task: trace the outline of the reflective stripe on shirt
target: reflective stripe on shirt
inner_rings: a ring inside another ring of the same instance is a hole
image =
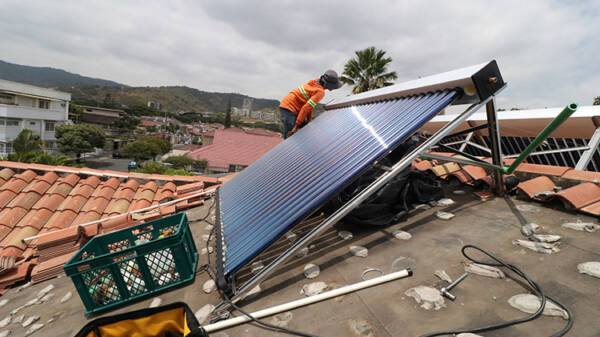
[[[304,97],[308,100],[309,98],[308,94],[306,92],[302,86],[301,84],[299,87],[298,87]]]

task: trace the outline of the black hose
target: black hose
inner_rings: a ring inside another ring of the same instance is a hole
[[[539,317],[542,313],[545,307],[547,298],[566,311],[569,317],[567,325],[560,331],[550,337],[557,337],[565,335],[572,327],[574,318],[569,309],[556,300],[545,294],[539,285],[528,277],[521,269],[514,265],[506,263],[499,258],[479,247],[472,245],[464,245],[461,250],[464,257],[472,262],[484,265],[498,267],[505,267],[527,281],[531,288],[541,299],[541,304],[538,310],[531,315],[526,317],[509,321],[480,327],[461,330],[449,331],[444,331],[426,334],[420,337],[428,337],[448,335],[454,335],[462,333],[475,333],[495,330],[530,321]],[[484,254],[496,262],[486,262],[477,260],[473,258],[466,253],[466,249],[474,249]]]

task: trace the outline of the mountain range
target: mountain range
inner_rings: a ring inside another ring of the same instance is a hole
[[[225,112],[230,103],[232,107],[241,107],[243,100],[249,96],[237,93],[224,93],[208,92],[183,86],[141,87],[132,87],[109,80],[87,77],[60,69],[45,67],[29,66],[10,63],[0,60],[0,79],[12,81],[60,90],[71,93],[73,103],[88,105],[101,105],[120,106],[124,107],[138,105],[145,105],[150,101],[160,103],[163,110],[172,112],[185,111],[203,112],[207,111],[218,112]],[[276,109],[280,103],[276,100],[257,98],[253,98],[252,110]]]

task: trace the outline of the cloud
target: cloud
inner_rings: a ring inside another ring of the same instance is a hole
[[[498,105],[505,108],[559,106],[574,100],[584,104],[591,104],[593,97],[600,95],[600,66],[596,59],[600,52],[600,4],[593,1],[507,1],[497,2],[463,1],[458,2],[430,1],[415,2],[374,0],[368,1],[230,1],[226,0],[182,1],[100,1],[96,2],[38,1],[9,1],[4,2],[0,18],[0,39],[5,47],[0,50],[0,59],[15,63],[55,67],[89,76],[104,78],[132,85],[185,85],[209,91],[241,92],[253,96],[279,99],[295,86],[331,68],[342,71],[344,63],[358,50],[372,45],[385,50],[394,60],[389,68],[397,71],[402,81],[496,59],[509,86],[498,98]],[[336,92],[328,93],[325,100],[349,93],[349,87]]]

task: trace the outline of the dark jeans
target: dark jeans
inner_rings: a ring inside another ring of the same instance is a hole
[[[280,108],[281,120],[281,121],[283,125],[283,138],[286,139],[287,137],[288,132],[292,130],[294,127],[296,123],[297,115],[292,112],[289,110],[284,108]],[[306,120],[297,128],[299,129],[305,126],[308,122]]]

